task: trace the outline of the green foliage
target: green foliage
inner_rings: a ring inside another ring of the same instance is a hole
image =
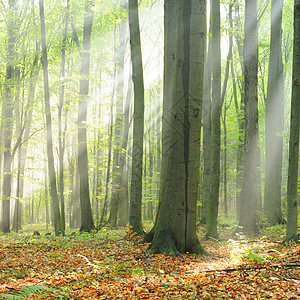
[[[257,224],[259,228],[261,228],[266,227],[267,223],[267,220],[263,212],[261,211],[257,211]]]
[[[135,276],[140,276],[144,275],[144,271],[142,267],[136,267],[138,268],[133,268],[130,273],[130,275]]]
[[[261,250],[260,248],[256,247],[257,248],[253,248],[247,249],[245,250],[244,257],[248,259],[253,261],[262,263],[266,261],[266,260],[262,255],[258,254],[259,250]]]
[[[277,241],[281,241],[284,239],[285,235],[285,226],[281,225],[274,225],[276,226],[268,227],[264,228],[262,232],[262,239],[267,239]]]
[[[27,286],[21,289],[21,290],[18,295],[5,294],[1,294],[0,296],[6,299],[15,300],[25,300],[29,298],[29,297],[38,293],[40,297],[41,296],[46,296],[53,291],[54,291],[54,289],[44,286],[37,285],[33,285],[31,286]]]

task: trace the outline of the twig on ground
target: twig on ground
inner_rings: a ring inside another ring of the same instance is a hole
[[[296,268],[300,267],[300,264],[287,264],[283,265],[275,265],[256,267],[248,267],[232,268],[222,269],[206,270],[201,271],[207,273],[222,272],[228,272],[254,270],[260,270],[274,268]]]

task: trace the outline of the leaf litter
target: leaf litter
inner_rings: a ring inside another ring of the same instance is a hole
[[[75,234],[62,237],[46,236],[0,236],[0,299],[283,299],[300,299],[300,246],[296,244],[285,246],[275,241],[265,238],[256,241],[227,239],[225,234],[222,241],[210,240],[200,242],[209,254],[200,256],[186,254],[176,257],[160,254],[148,255],[146,251],[147,245],[137,243],[137,238],[129,233],[124,228],[117,230],[103,230],[95,234]],[[199,236],[204,236],[200,229]]]

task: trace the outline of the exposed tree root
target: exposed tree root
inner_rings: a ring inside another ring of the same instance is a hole
[[[299,236],[300,234],[297,235],[296,233],[296,235],[288,237],[285,237],[284,242],[283,240],[282,244],[287,245],[290,243],[288,242],[294,242],[298,244],[300,243],[300,238]]]
[[[188,252],[191,254],[200,254],[207,255],[208,253],[201,245],[198,240],[193,244],[193,245],[189,247]]]
[[[207,240],[212,240],[216,242],[219,242],[220,240],[218,235],[215,236],[205,235],[204,239]]]
[[[188,249],[178,249],[177,242],[174,234],[171,229],[161,230],[157,236],[151,230],[148,235],[144,238],[144,242],[151,242],[151,243],[147,250],[147,254],[158,254],[156,253],[167,254],[173,256],[179,256],[184,253],[197,254],[206,254],[206,252],[200,244],[197,239],[194,244],[189,245]]]
[[[151,254],[155,254],[159,253],[164,254],[168,254],[172,256],[179,256],[180,254],[175,244],[176,243],[175,236],[172,230],[170,229],[166,229],[168,230],[163,230],[156,236],[154,235],[152,242],[148,248],[147,253]]]
[[[153,227],[150,232],[146,233],[143,238],[141,242],[142,243],[151,243],[153,239],[154,235],[154,227]]]

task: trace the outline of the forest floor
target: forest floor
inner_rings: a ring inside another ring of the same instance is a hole
[[[292,244],[286,246],[281,244],[284,234],[284,227],[274,227],[265,230],[261,236],[251,240],[239,235],[235,241],[232,237],[232,228],[223,227],[219,228],[220,240],[200,241],[209,254],[200,256],[186,254],[179,257],[172,257],[165,255],[146,255],[147,245],[138,244],[135,237],[128,235],[127,229],[110,230],[105,228],[95,234],[71,234],[61,237],[50,235],[33,236],[31,232],[19,234],[0,235],[0,299],[300,299],[300,245]],[[199,239],[204,235],[204,227],[199,227]]]

